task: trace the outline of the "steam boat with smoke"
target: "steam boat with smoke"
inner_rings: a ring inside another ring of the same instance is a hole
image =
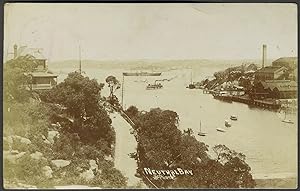
[[[154,90],[163,88],[162,84],[160,83],[157,84],[156,82],[153,84],[148,84],[146,88],[146,90]]]
[[[174,78],[166,79],[155,80],[154,84],[149,84],[146,86],[146,90],[151,90],[162,89],[163,87],[164,86],[160,83],[156,83],[160,81],[170,81],[174,79],[175,78],[177,77],[172,77]]]

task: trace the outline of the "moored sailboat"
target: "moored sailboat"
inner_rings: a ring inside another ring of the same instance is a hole
[[[285,111],[285,116],[283,120],[282,121],[282,122],[287,123],[294,124],[294,123],[291,119],[287,119],[286,117],[286,113]]]
[[[200,131],[198,133],[199,136],[206,136],[206,133],[201,131],[201,120],[200,122]]]

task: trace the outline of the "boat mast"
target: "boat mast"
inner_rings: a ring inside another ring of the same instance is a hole
[[[79,71],[80,75],[82,73],[81,70],[82,72],[81,67],[81,46],[79,44]]]
[[[191,84],[193,84],[193,79],[192,81],[193,76],[193,72],[191,68]]]
[[[200,121],[200,134],[201,132],[201,119]]]
[[[125,109],[124,106],[124,74],[123,72],[122,79],[122,93],[121,98],[122,96],[121,100],[122,98],[122,108]]]
[[[284,121],[286,118],[286,113],[287,113],[285,109],[285,114]]]

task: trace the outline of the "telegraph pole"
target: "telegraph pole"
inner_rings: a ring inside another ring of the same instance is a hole
[[[122,96],[121,94],[122,100],[122,107],[124,110],[124,74],[122,74]]]
[[[79,72],[81,75],[81,46],[79,44]]]

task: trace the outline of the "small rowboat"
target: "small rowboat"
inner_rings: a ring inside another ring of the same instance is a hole
[[[221,132],[225,132],[227,131],[222,128],[216,128],[216,130]]]
[[[284,119],[286,120],[282,120],[282,122],[287,123],[294,124],[294,122],[289,119]]]
[[[231,123],[229,121],[225,120],[225,126],[227,127],[231,127]]]
[[[237,120],[237,116],[233,115],[231,115],[230,119],[233,120]]]

